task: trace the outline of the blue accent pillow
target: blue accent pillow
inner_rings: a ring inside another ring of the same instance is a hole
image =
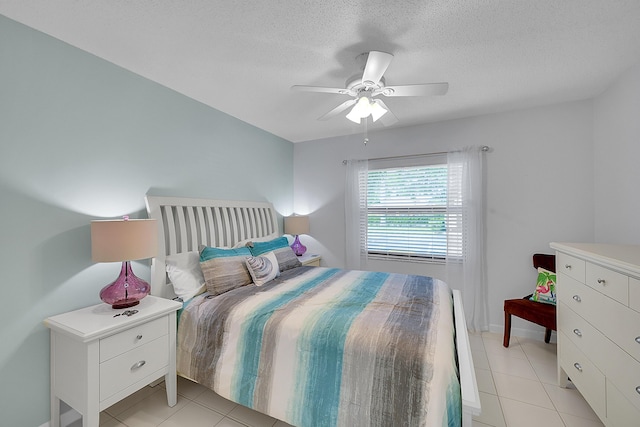
[[[250,250],[246,247],[234,249],[221,248],[213,247],[206,247],[206,246],[201,249],[200,256],[200,262],[206,261],[213,258],[219,258],[239,256],[251,256]]]
[[[253,256],[256,257],[268,252],[274,251],[274,250],[279,248],[288,247],[288,241],[286,237],[281,237],[265,242],[252,242],[246,243]]]
[[[218,295],[239,287],[247,285],[252,283],[252,279],[246,266],[245,259],[252,255],[248,248],[229,249],[209,247],[203,247],[200,253],[200,264],[207,289],[212,295]]]

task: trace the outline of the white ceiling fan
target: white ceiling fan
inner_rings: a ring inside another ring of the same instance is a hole
[[[397,117],[392,113],[382,100],[376,97],[380,95],[389,97],[426,96],[442,95],[446,94],[449,86],[447,82],[387,86],[383,76],[393,58],[393,54],[377,51],[360,54],[358,58],[367,59],[362,73],[354,75],[346,81],[345,88],[337,88],[297,85],[290,87],[295,91],[330,93],[350,96],[354,98],[344,102],[318,119],[319,120],[327,120],[354,106],[346,116],[350,120],[358,124],[370,115],[375,123],[379,118],[384,126],[392,125],[398,121]]]

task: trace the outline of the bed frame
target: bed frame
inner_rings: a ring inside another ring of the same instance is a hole
[[[165,270],[165,260],[167,256],[184,252],[199,250],[200,245],[220,247],[230,247],[242,240],[266,236],[279,231],[276,211],[270,202],[231,201],[174,197],[149,196],[145,198],[149,218],[155,219],[159,222],[158,255],[152,260],[151,271],[151,294],[169,299],[175,297]],[[481,407],[460,291],[453,290],[457,350],[462,394],[463,415],[462,426],[472,427],[472,416],[480,414]]]

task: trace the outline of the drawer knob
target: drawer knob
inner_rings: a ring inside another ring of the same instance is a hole
[[[640,394],[640,386],[637,386],[635,389],[638,394]]]
[[[578,295],[574,295],[572,298],[577,302],[581,302],[581,297]]]
[[[577,369],[580,372],[584,371],[583,370],[582,366],[580,364],[576,362],[575,364],[574,362],[574,366],[576,370]]]
[[[142,360],[134,364],[131,368],[131,370],[135,370],[140,368],[146,364],[146,361],[144,360]]]
[[[579,337],[582,337],[582,334],[580,330],[576,328],[576,329],[573,330],[573,333]]]
[[[639,345],[640,343],[640,336],[639,336],[635,338],[635,340]]]
[[[572,267],[570,264],[565,264],[565,268],[570,270]]]
[[[141,334],[139,335],[137,335],[136,339],[139,340],[141,340],[143,337]]]
[[[605,279],[598,278],[597,281],[597,283],[602,284],[604,284],[606,282]]]

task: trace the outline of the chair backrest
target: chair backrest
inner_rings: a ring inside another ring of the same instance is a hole
[[[542,267],[547,270],[556,273],[555,255],[547,254],[533,254],[533,264],[534,268]]]

